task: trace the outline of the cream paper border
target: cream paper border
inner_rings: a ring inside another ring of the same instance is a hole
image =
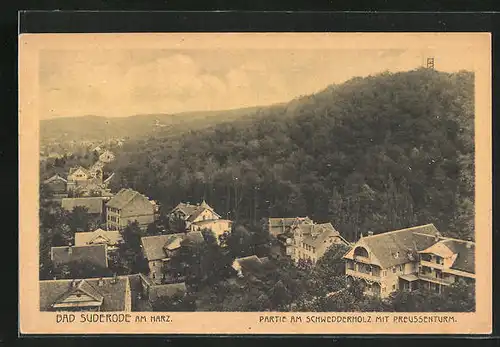
[[[21,34],[19,38],[19,164],[20,171],[19,186],[20,229],[19,234],[19,288],[20,334],[106,334],[110,333],[129,334],[147,333],[164,334],[488,334],[492,332],[492,190],[491,91],[491,37],[489,33],[223,33],[157,33],[131,34]],[[475,208],[477,288],[477,309],[475,313],[422,313],[259,313],[213,312],[165,313],[171,318],[171,323],[150,323],[150,317],[162,314],[153,312],[146,313],[130,312],[131,323],[78,323],[79,314],[75,323],[55,323],[55,313],[39,312],[38,258],[38,186],[39,180],[38,61],[39,51],[43,49],[89,49],[103,46],[107,48],[149,49],[153,48],[190,49],[226,49],[230,48],[291,49],[333,48],[338,49],[445,49],[461,49],[474,56],[475,70],[475,151],[476,185]],[[305,323],[307,316],[339,316],[364,318],[365,323]],[[446,323],[394,323],[394,317],[414,317],[449,316],[456,322]],[[287,323],[259,323],[259,316],[276,315],[289,318]],[[290,316],[302,316],[303,323],[290,323]],[[376,317],[389,316],[389,323],[376,322]],[[141,323],[133,321],[140,316],[146,316],[147,322]]]

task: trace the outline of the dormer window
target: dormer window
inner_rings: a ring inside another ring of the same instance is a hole
[[[357,247],[354,251],[354,257],[360,257],[369,258],[369,254],[367,250],[363,247]]]

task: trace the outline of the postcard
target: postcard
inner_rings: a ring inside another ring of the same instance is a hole
[[[492,231],[491,38],[489,33],[106,33],[98,34],[23,34],[19,36],[19,210],[19,309],[21,334],[322,334],[487,334],[492,332]]]

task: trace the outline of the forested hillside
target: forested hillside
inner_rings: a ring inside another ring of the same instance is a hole
[[[417,224],[434,223],[445,235],[473,238],[474,158],[474,75],[469,72],[450,74],[427,69],[419,69],[402,73],[386,73],[365,78],[355,78],[341,85],[333,85],[319,93],[295,100],[290,103],[259,111],[260,117],[251,122],[234,122],[216,125],[208,129],[195,130],[176,138],[158,136],[126,144],[113,165],[118,179],[114,181],[115,187],[132,187],[160,201],[167,210],[181,201],[197,202],[203,198],[219,212],[236,221],[254,223],[267,216],[308,216],[319,222],[330,221],[347,239],[354,240],[369,230],[375,233]]]

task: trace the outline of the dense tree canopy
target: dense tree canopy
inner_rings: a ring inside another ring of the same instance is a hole
[[[152,137],[146,140],[130,142],[112,165],[117,174],[115,188],[129,186],[145,193],[170,208],[180,201],[198,201],[205,198],[223,217],[255,225],[262,217],[307,215],[318,221],[331,221],[349,240],[355,240],[361,232],[372,229],[375,233],[416,224],[433,223],[445,234],[462,237],[473,236],[473,173],[474,151],[473,74],[468,72],[449,74],[427,69],[353,79],[341,85],[333,85],[322,92],[295,100],[286,105],[260,110],[258,119],[220,124],[209,129],[191,132],[177,138]]]

